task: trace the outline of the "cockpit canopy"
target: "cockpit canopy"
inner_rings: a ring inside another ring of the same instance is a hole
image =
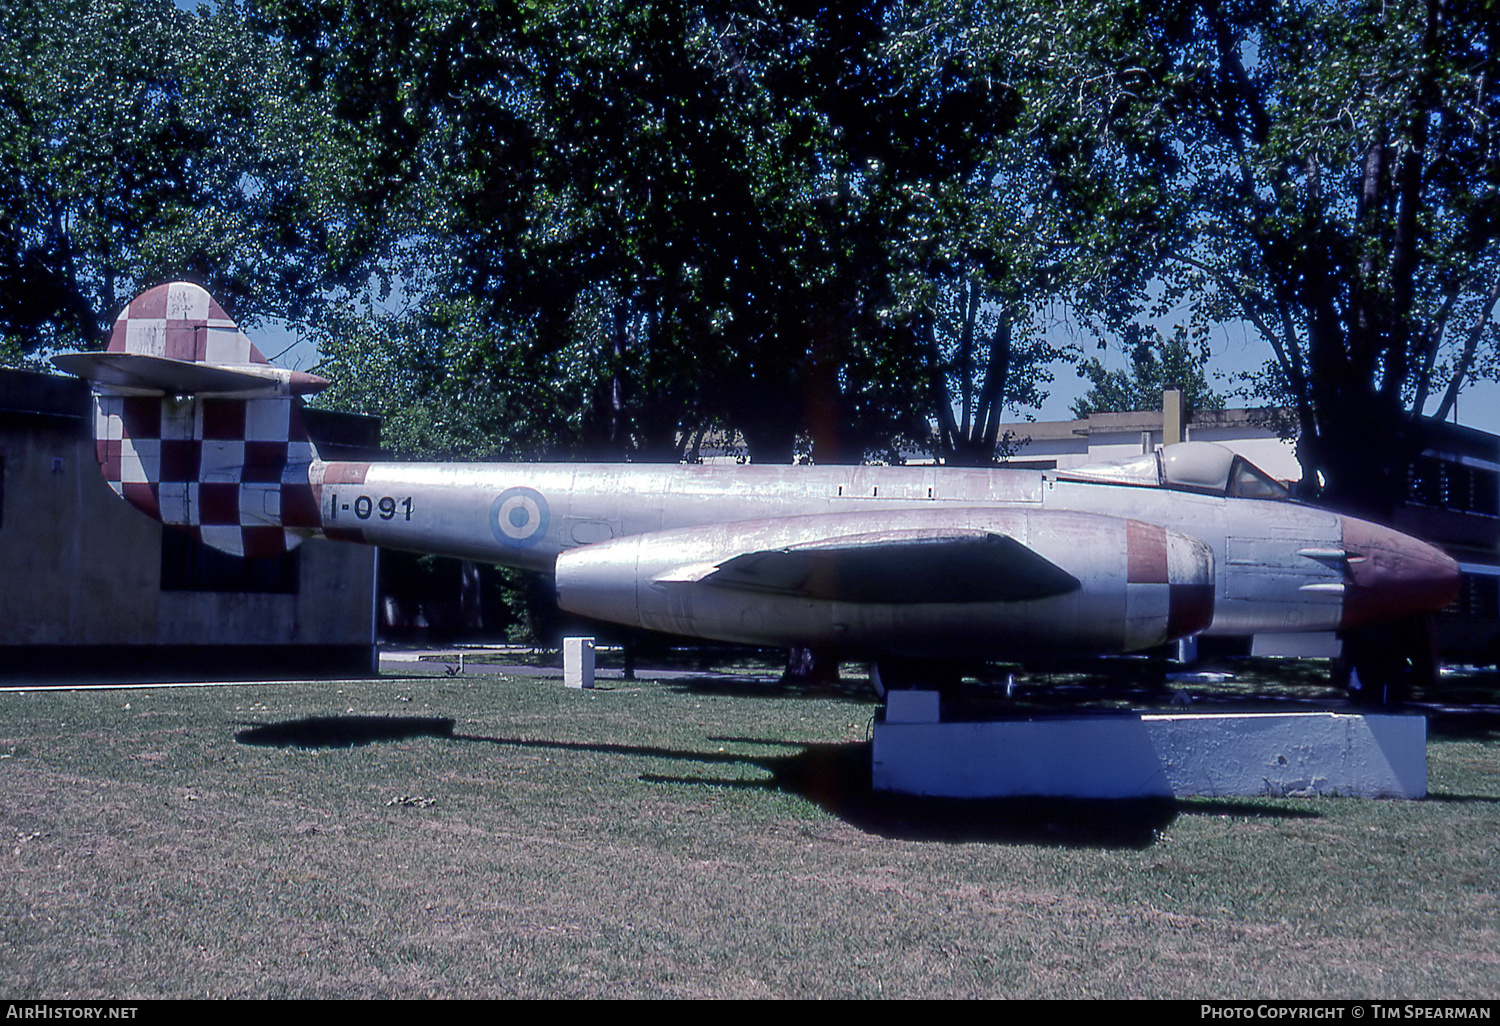
[[[1058,479],[1164,488],[1214,495],[1274,499],[1289,499],[1290,495],[1284,487],[1243,457],[1224,446],[1207,442],[1185,442],[1166,446],[1155,452],[1124,460],[1108,462],[1057,472]]]

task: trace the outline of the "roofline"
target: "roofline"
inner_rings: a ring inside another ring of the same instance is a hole
[[[1029,438],[1033,441],[1062,440],[1094,435],[1146,431],[1159,433],[1163,430],[1164,414],[1158,410],[1094,414],[1088,417],[1067,421],[1020,422],[1006,425],[1006,430],[1017,439]],[[1186,422],[1188,428],[1247,428],[1270,431],[1272,422],[1279,416],[1291,414],[1289,409],[1236,408],[1219,410],[1197,410],[1190,413]]]

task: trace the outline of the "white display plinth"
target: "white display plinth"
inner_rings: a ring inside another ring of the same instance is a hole
[[[593,637],[564,637],[563,642],[563,665],[565,686],[571,688],[593,688],[595,679],[595,643]]]
[[[965,797],[1038,796],[1113,798],[1212,796],[1297,796],[1334,795],[1387,798],[1420,798],[1426,795],[1425,718],[1415,715],[1360,715],[1331,712],[1071,715],[975,722],[935,722],[935,692],[893,693],[886,719],[874,725],[872,783],[877,790],[923,795]]]

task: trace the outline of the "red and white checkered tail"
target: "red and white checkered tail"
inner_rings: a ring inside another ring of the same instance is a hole
[[[285,552],[318,531],[321,522],[308,471],[319,456],[304,427],[299,396],[327,385],[320,377],[272,367],[203,288],[189,283],[173,283],[156,287],[133,300],[116,320],[107,351],[55,357],[62,368],[90,379],[94,386],[96,454],[103,474],[115,491],[137,508],[168,525],[189,532],[214,548],[240,556],[269,556]]]

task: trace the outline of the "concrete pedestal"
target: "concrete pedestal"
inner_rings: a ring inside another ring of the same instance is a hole
[[[1297,796],[1334,795],[1389,798],[1420,798],[1426,795],[1425,718],[1413,715],[1356,715],[1340,713],[1151,714],[1130,713],[1042,717],[981,722],[938,722],[934,692],[893,692],[885,721],[874,725],[873,782],[875,789],[910,794],[962,797],[1041,796],[1108,798],[1211,796]]]

